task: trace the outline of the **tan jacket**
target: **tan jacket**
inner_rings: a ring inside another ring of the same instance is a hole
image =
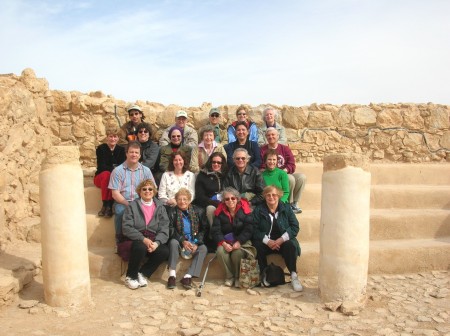
[[[195,147],[192,151],[191,166],[192,170],[191,171],[196,173],[200,171],[199,170],[203,168],[209,158],[209,157],[206,151],[203,146],[197,146],[199,147]],[[217,152],[219,152],[223,154],[226,160],[227,156],[226,152],[224,148],[221,144],[214,143],[216,147],[215,147],[212,153]]]

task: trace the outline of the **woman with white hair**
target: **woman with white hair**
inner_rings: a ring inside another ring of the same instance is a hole
[[[275,123],[278,118],[278,111],[272,107],[268,107],[263,110],[262,115],[264,122],[260,128],[258,128],[258,144],[261,146],[268,143],[265,136],[266,131],[269,127],[273,127],[278,131],[279,135],[279,143],[283,144],[287,144],[287,140],[285,128],[279,123]]]

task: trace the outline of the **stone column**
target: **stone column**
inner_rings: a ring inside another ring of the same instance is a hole
[[[42,164],[39,179],[42,240],[41,239],[42,252],[44,292],[46,303],[52,306],[84,305],[91,302],[90,281],[87,243],[86,222],[86,216],[84,196],[83,173],[79,161],[79,148],[74,146],[56,146],[50,148],[46,158]]]
[[[366,292],[369,254],[370,192],[371,175],[369,171],[368,159],[362,155],[352,154],[336,154],[324,158],[324,164],[322,182],[322,195],[320,229],[319,293],[323,302],[337,301],[360,302],[364,301]]]

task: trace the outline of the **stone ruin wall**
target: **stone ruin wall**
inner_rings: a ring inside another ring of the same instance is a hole
[[[188,112],[190,123],[197,129],[207,122],[208,112],[213,105],[207,102],[198,107],[184,107],[176,105],[164,105],[147,101],[127,102],[116,99],[99,91],[86,94],[75,91],[68,92],[49,89],[47,80],[36,77],[32,69],[25,69],[20,76],[12,74],[0,75],[0,168],[3,173],[0,177],[0,191],[3,196],[0,200],[0,245],[14,239],[40,241],[39,217],[40,213],[38,180],[41,163],[50,145],[77,145],[80,149],[80,160],[84,168],[95,167],[95,148],[105,137],[105,124],[117,122],[114,112],[116,107],[118,116],[122,124],[127,120],[126,107],[135,102],[143,108],[146,119],[155,129],[155,139],[159,136],[164,128],[172,124],[177,110],[184,109]],[[429,103],[425,104],[380,104],[360,105],[348,104],[339,106],[327,104],[313,104],[301,107],[275,106],[280,112],[280,121],[286,128],[290,146],[299,162],[321,162],[326,153],[366,153],[372,162],[426,162],[437,163],[450,161],[450,145],[449,114],[450,106]],[[234,120],[237,105],[221,106],[224,124]],[[267,105],[253,106],[250,116],[258,124],[262,123],[261,112]]]

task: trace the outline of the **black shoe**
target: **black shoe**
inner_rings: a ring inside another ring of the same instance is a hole
[[[104,217],[105,216],[106,208],[105,206],[102,206],[101,210],[98,212],[98,216],[100,217]]]
[[[174,289],[176,286],[176,278],[174,276],[170,276],[168,279],[167,286],[168,289]]]
[[[186,290],[187,289],[191,289],[192,287],[192,278],[184,278],[180,280],[180,282]]]
[[[107,218],[111,218],[113,216],[112,209],[110,207],[106,207],[106,209],[104,213],[104,217]]]

